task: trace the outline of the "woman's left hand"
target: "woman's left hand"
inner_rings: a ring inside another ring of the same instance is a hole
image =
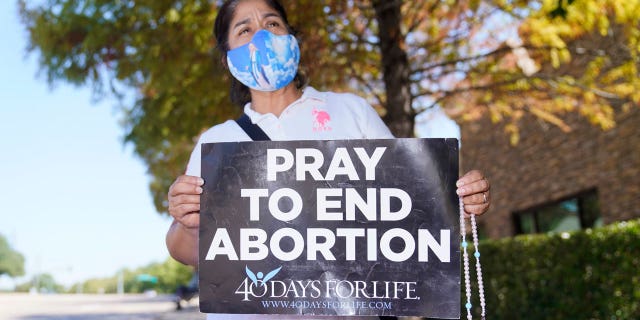
[[[491,201],[490,192],[490,186],[489,182],[479,170],[471,170],[459,179],[456,184],[457,188],[458,188],[456,192],[462,199],[464,206],[464,210],[466,214],[482,215],[487,211],[490,206]]]

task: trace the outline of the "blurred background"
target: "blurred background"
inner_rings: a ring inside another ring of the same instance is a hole
[[[637,220],[640,216],[640,57],[640,0],[456,1],[302,0],[283,2],[289,14],[289,22],[300,31],[302,66],[316,89],[353,92],[368,99],[397,137],[456,137],[461,139],[461,173],[477,167],[492,181],[492,209],[479,219],[478,230],[482,242],[487,302],[494,318],[561,319],[640,319],[640,228]],[[0,3],[5,50],[1,50],[0,165],[0,291],[42,293],[171,293],[191,280],[192,270],[169,258],[163,239],[170,222],[165,195],[174,178],[182,173],[197,136],[212,125],[237,116],[241,110],[228,101],[228,73],[219,65],[211,30],[220,1],[190,0],[171,1],[23,0]],[[482,312],[475,296],[473,313]]]
[[[157,214],[148,191],[149,178],[143,162],[133,154],[132,147],[123,144],[123,133],[113,99],[95,101],[90,88],[65,83],[47,84],[46,73],[40,71],[38,54],[27,55],[29,34],[20,21],[17,1],[4,1],[0,13],[4,26],[0,31],[8,48],[0,53],[1,72],[0,76],[2,103],[0,110],[0,177],[0,200],[3,204],[0,210],[0,250],[6,250],[7,245],[24,256],[23,266],[16,260],[9,260],[4,251],[0,252],[0,289],[56,291],[83,291],[81,283],[87,279],[112,277],[120,270],[127,269],[131,270],[154,262],[163,263],[169,255],[163,245],[165,232],[170,222],[169,218]]]

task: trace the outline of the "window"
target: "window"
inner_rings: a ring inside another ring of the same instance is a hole
[[[594,189],[554,202],[549,203],[519,212],[514,213],[515,230],[517,234],[525,234],[551,232],[559,232],[570,231],[601,226],[602,222],[599,211],[597,191]]]

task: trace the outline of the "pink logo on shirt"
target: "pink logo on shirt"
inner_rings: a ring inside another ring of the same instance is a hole
[[[328,124],[331,120],[331,119],[330,115],[325,111],[314,108],[313,107],[312,114],[314,116],[313,127],[313,131],[331,131],[332,129],[328,125]]]

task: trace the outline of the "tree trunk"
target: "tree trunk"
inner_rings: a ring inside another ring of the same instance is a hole
[[[384,118],[385,122],[396,137],[414,137],[414,131],[415,113],[411,105],[412,101],[411,97],[409,76],[410,70],[407,54],[404,48],[406,48],[404,36],[401,30],[402,16],[401,12],[402,0],[374,0],[373,4],[378,24],[383,76],[386,92],[386,108],[387,112]]]

